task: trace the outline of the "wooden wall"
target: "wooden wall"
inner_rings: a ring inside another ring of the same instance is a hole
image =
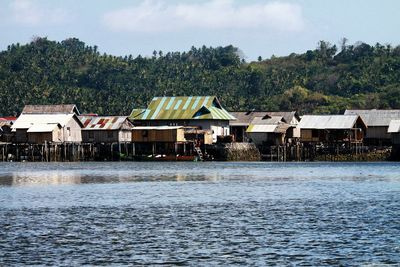
[[[56,135],[61,132],[60,131],[61,130],[57,129],[58,131],[48,132],[40,133],[34,132],[36,133],[28,133],[28,143],[38,144],[42,144],[46,142],[62,142],[52,137]]]
[[[82,140],[82,135],[81,131],[82,129],[80,125],[76,120],[77,119],[72,118],[63,128],[62,134],[63,136],[62,140],[65,142],[81,142]]]
[[[84,143],[107,143],[126,142],[130,142],[131,140],[131,131],[109,130],[82,130],[82,139]]]
[[[140,129],[134,129],[133,127],[132,134],[132,142],[184,142],[186,141],[184,135],[184,129],[168,129],[162,130],[150,129],[146,130]]]
[[[325,140],[321,138],[322,136],[321,131],[319,130],[305,129],[301,129],[300,138],[302,142],[318,142],[323,141]],[[314,133],[318,133],[313,135],[313,130],[314,132]]]
[[[366,135],[365,138],[370,139],[385,139],[390,140],[391,136],[388,132],[387,134],[388,128],[388,126],[378,126],[380,127],[373,126],[369,126],[366,131]]]

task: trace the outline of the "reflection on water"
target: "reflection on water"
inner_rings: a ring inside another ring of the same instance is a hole
[[[37,167],[29,163],[27,164],[18,164],[14,165],[10,164],[6,165],[0,172],[0,186],[23,186],[46,185],[57,185],[101,183],[116,183],[162,181],[215,181],[219,179],[219,175],[215,172],[205,173],[197,173],[189,169],[183,170],[175,169],[170,171],[161,168],[157,168],[153,170],[149,170],[147,164],[144,167],[139,164],[139,168],[132,164],[124,165],[114,163],[118,168],[113,168],[113,163],[108,163],[110,169],[105,169],[103,164],[98,164],[94,163],[87,165],[79,163],[75,164],[44,164],[38,163]]]
[[[166,181],[207,181],[205,180],[214,181],[218,179],[217,174],[203,175],[194,175],[190,176],[186,174],[162,175],[151,175],[145,176],[132,175],[128,173],[113,173],[113,175],[87,175],[74,172],[39,172],[17,172],[12,174],[12,176],[7,175],[3,176],[0,176],[0,185],[5,186],[23,186],[46,185],[57,185],[103,183],[124,183],[133,182]]]
[[[251,180],[272,180],[289,181],[294,179],[298,181],[312,179],[322,179],[367,180],[396,180],[400,178],[399,163],[289,163],[181,163],[164,163],[151,163],[145,162],[135,163],[129,162],[125,163],[109,162],[107,163],[0,163],[0,186],[57,185],[101,183],[114,183],[172,181],[203,181],[236,180],[246,179]]]
[[[395,265],[400,263],[400,163],[304,163],[300,164],[254,163],[115,163],[0,163],[0,266],[49,265],[63,266],[132,265],[185,265],[194,266],[301,265],[324,266]]]

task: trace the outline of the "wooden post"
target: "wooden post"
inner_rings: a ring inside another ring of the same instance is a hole
[[[121,159],[121,144],[122,143],[118,142],[118,156],[119,162]]]

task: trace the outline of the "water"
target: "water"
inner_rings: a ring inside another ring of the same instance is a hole
[[[0,266],[47,265],[75,266],[88,265],[189,265],[193,266],[238,265],[310,265],[314,266],[335,265],[400,265],[400,163],[215,163],[114,163],[0,163]]]

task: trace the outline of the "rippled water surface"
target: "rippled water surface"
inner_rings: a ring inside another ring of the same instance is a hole
[[[61,265],[65,266],[84,265],[188,265],[203,266],[226,265],[309,265],[315,266],[332,265],[387,265],[399,266],[400,262],[400,163],[219,163],[114,163],[0,163],[0,266],[45,265]]]

